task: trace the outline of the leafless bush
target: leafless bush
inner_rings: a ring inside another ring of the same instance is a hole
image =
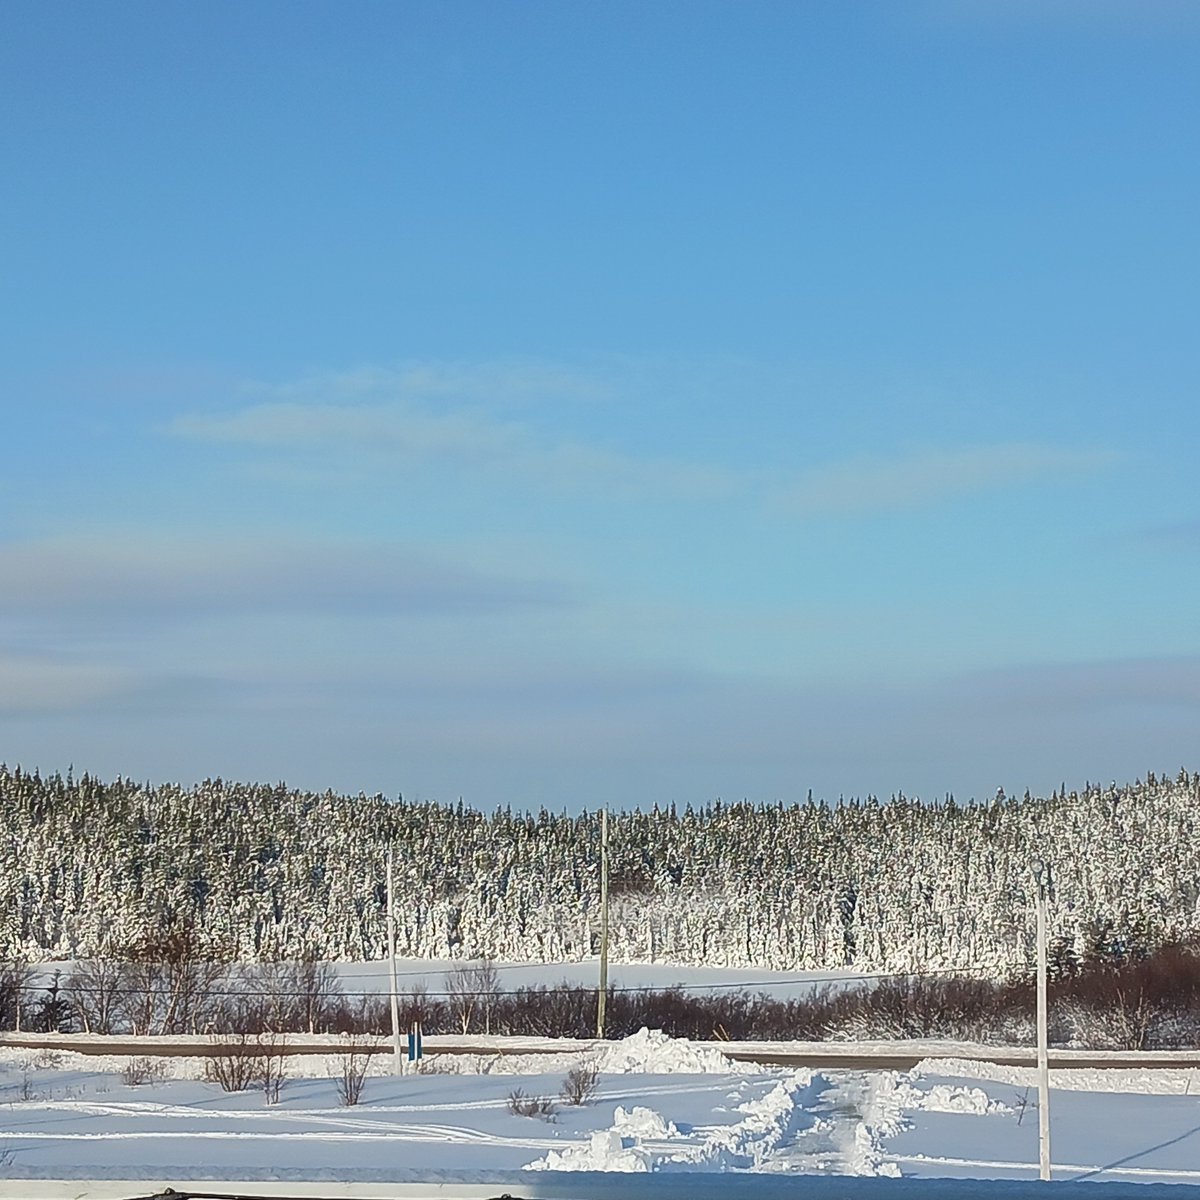
[[[21,1028],[21,1012],[25,995],[31,981],[31,971],[24,959],[14,958],[0,959],[0,1029],[9,1030]]]
[[[204,1079],[217,1084],[227,1093],[242,1092],[261,1079],[262,1070],[256,1035],[245,1032],[223,1035],[218,1044],[219,1048],[205,1060]]]
[[[286,1067],[287,1045],[285,1040],[273,1033],[267,1032],[257,1036],[259,1081],[263,1089],[267,1105],[279,1103],[282,1086],[286,1078]]]
[[[573,1067],[569,1070],[560,1090],[560,1096],[567,1105],[581,1106],[587,1103],[594,1095],[599,1085],[599,1071],[594,1062],[586,1062]]]
[[[331,1017],[331,1032],[350,1037],[359,1038],[382,1035],[391,1031],[390,1005],[386,997],[371,995],[363,995],[343,999]]]
[[[339,1056],[339,1074],[334,1078],[339,1099],[343,1106],[354,1106],[358,1104],[362,1094],[372,1058],[379,1052],[379,1047],[373,1043],[356,1041],[352,1039],[344,1053]]]
[[[269,1031],[242,1030],[221,1035],[217,1043],[217,1049],[205,1061],[204,1077],[207,1081],[217,1083],[225,1092],[242,1092],[255,1085],[262,1086],[267,1104],[277,1103],[286,1077],[287,1042],[280,1036]]]
[[[135,1087],[160,1082],[165,1076],[165,1066],[162,1060],[143,1056],[128,1059],[121,1071],[121,1079],[126,1085]]]
[[[470,1032],[471,1023],[478,1012],[483,1016],[484,1034],[491,1034],[492,1012],[500,992],[499,976],[491,961],[484,959],[476,963],[466,964],[445,974],[445,987],[450,999],[450,1005],[457,1017],[464,1035]]]
[[[554,1120],[554,1109],[553,1102],[547,1098],[530,1095],[518,1088],[510,1093],[507,1102],[508,1111],[514,1115],[526,1117],[538,1117],[548,1120]]]
[[[263,963],[247,969],[241,975],[248,996],[257,1000],[262,1028],[279,1032],[331,1032],[335,1026],[338,1012],[344,1002],[342,987],[336,972],[330,964],[313,961]]]
[[[203,936],[194,926],[185,924],[161,934],[149,935],[122,948],[121,987],[126,999],[126,1017],[132,1033],[138,1036],[151,1034],[194,1033],[208,1025],[219,1010],[218,993],[227,969],[227,957],[219,946]]]
[[[83,1032],[107,1035],[118,1032],[123,1024],[127,1006],[124,991],[125,984],[123,966],[109,957],[78,962],[68,978],[65,987],[66,997],[75,1018]]]
[[[985,1040],[1004,1004],[1004,997],[994,982],[960,977],[923,978],[918,976],[906,976],[882,980],[862,988],[848,989],[833,999],[826,1035],[839,1039],[883,1038],[894,1039],[953,1037],[968,1040]]]

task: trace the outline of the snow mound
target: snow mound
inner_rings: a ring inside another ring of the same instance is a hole
[[[658,1111],[642,1106],[635,1106],[629,1112],[619,1105],[615,1109],[612,1130],[622,1137],[660,1139],[678,1136],[679,1131],[673,1122],[668,1122]]]
[[[733,1126],[714,1128],[691,1161],[707,1170],[761,1170],[766,1162],[794,1131],[795,1122],[804,1114],[798,1107],[799,1094],[812,1083],[812,1074],[806,1070],[798,1070],[791,1078],[781,1081],[761,1098],[740,1104],[737,1111],[746,1115]]]
[[[660,1030],[651,1030],[644,1027],[636,1034],[601,1048],[594,1059],[601,1074],[755,1074],[760,1069],[751,1064],[735,1062],[713,1048],[695,1044],[687,1039],[673,1039]]]
[[[911,1126],[904,1114],[907,1108],[912,1108],[920,1095],[907,1079],[903,1080],[897,1072],[887,1071],[867,1075],[861,1099],[861,1117],[844,1152],[847,1172],[852,1175],[870,1177],[899,1177],[901,1173],[898,1164],[888,1159],[883,1148],[884,1139],[893,1137]]]
[[[557,1151],[552,1150],[543,1158],[527,1164],[524,1170],[539,1171],[569,1171],[645,1173],[652,1170],[651,1154],[630,1138],[631,1145],[615,1129],[594,1132],[587,1143]]]
[[[622,1172],[685,1171],[715,1172],[764,1170],[777,1150],[794,1135],[798,1122],[812,1123],[810,1115],[799,1105],[812,1082],[812,1073],[801,1069],[760,1097],[740,1105],[737,1111],[744,1115],[736,1124],[709,1129],[700,1144],[689,1144],[676,1125],[652,1109],[636,1106],[630,1111],[616,1107],[612,1128],[592,1134],[587,1143],[548,1152],[545,1157],[526,1165],[525,1170],[552,1171],[618,1171]]]
[[[1009,1105],[990,1099],[982,1089],[939,1084],[924,1093],[917,1093],[921,1099],[916,1107],[929,1112],[954,1113],[982,1116],[1013,1111]]]
[[[1055,1065],[1053,1072],[1053,1087],[1058,1090],[1097,1092],[1115,1092],[1156,1095],[1200,1095],[1200,1072],[1193,1068],[1161,1067],[1126,1068],[1062,1067]],[[912,1072],[914,1078],[920,1075],[946,1076],[995,1082],[1018,1088],[1032,1088],[1037,1086],[1036,1066],[1017,1066],[947,1057],[935,1057],[922,1060]]]
[[[900,1166],[896,1162],[887,1160],[883,1152],[878,1131],[863,1122],[856,1127],[852,1144],[847,1155],[847,1163],[848,1173],[862,1177],[878,1177],[899,1178],[901,1174]]]

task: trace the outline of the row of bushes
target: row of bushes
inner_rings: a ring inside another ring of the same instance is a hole
[[[387,995],[346,993],[332,967],[315,962],[234,967],[198,953],[195,945],[155,943],[119,959],[80,963],[66,976],[55,974],[48,986],[32,986],[30,969],[17,962],[0,963],[0,1028],[134,1034],[291,1032],[385,1034],[392,1028]],[[620,1039],[645,1026],[697,1040],[830,1040],[935,1038],[1028,1045],[1034,1038],[1035,993],[1032,978],[994,981],[956,975],[887,977],[851,985],[821,986],[791,1000],[737,990],[610,990],[606,1002],[606,1036]],[[1200,946],[1172,944],[1138,961],[1091,963],[1051,981],[1051,1042],[1092,1048],[1145,1049],[1200,1046]],[[585,1038],[595,1035],[596,989],[568,984],[502,990],[495,969],[487,963],[465,966],[446,975],[444,991],[410,990],[399,998],[402,1028],[418,1020],[426,1034],[477,1033]]]

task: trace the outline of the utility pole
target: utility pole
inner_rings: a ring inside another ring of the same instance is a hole
[[[393,851],[389,845],[387,857],[387,926],[389,957],[390,995],[391,1018],[393,1039],[394,1073],[399,1075],[404,1071],[399,1024],[397,965],[396,962],[396,931],[393,874]]]
[[[608,810],[606,805],[602,812],[601,829],[601,868],[600,891],[601,921],[600,958],[599,969],[599,988],[597,1000],[597,1039],[603,1039],[605,1035],[606,1002],[608,983],[608,951],[609,929],[608,898]]]
[[[1037,972],[1037,1042],[1039,1130],[1039,1163],[1041,1180],[1050,1181],[1051,1174],[1048,1045],[1047,950],[1047,920],[1046,913],[1047,897],[1052,885],[1049,864],[1039,857],[1033,860],[1032,870],[1037,891],[1036,900]]]

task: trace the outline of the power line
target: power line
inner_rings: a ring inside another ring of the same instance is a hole
[[[628,985],[608,985],[609,993],[663,995],[681,992],[685,994],[732,990],[742,991],[757,997],[768,996],[768,988],[870,983],[892,980],[977,976],[992,973],[992,967],[972,967],[929,969],[920,971],[870,972],[748,981]],[[119,997],[229,998],[320,1001],[385,999],[385,990],[347,990],[340,988],[297,990],[265,987],[209,986],[198,988],[139,987],[129,984],[109,986],[72,981],[69,976],[59,987],[64,998],[72,994]],[[564,981],[558,984],[519,988],[469,988],[441,991],[415,990],[402,997],[407,1001],[480,999],[571,992],[595,995],[596,987]],[[9,985],[10,990],[29,994],[48,993],[51,989],[42,984],[14,982]],[[418,977],[420,972],[402,973]],[[519,964],[526,966],[540,966],[544,964]]]

